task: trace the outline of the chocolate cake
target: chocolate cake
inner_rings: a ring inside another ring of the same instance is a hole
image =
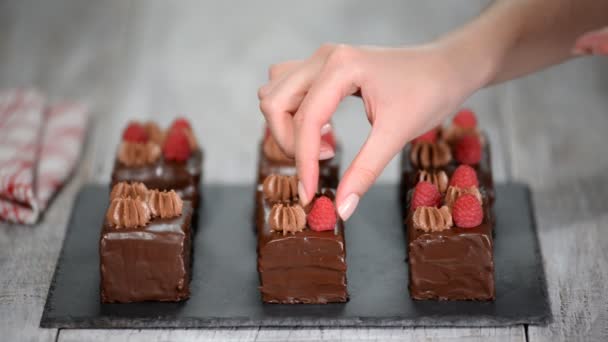
[[[349,299],[347,291],[344,228],[344,223],[338,218],[333,205],[333,191],[325,190],[313,200],[308,210],[303,209],[298,202],[295,176],[273,174],[268,176],[256,193],[256,222],[258,241],[258,268],[260,280],[260,290],[263,302],[268,303],[294,304],[298,303],[313,304],[322,304],[336,302],[345,302]]]
[[[260,146],[260,157],[258,165],[257,181],[260,185],[269,174],[296,175],[295,160],[290,158],[284,154],[270,133],[267,128],[263,140]],[[331,159],[319,161],[319,187],[337,188],[339,176],[339,167],[341,155],[341,148],[340,144],[336,142],[335,137],[333,132],[329,132],[321,138],[334,148],[335,156]]]
[[[184,119],[176,119],[168,130],[163,130],[153,122],[143,124],[136,122],[131,122],[123,133],[123,139],[118,149],[112,176],[112,185],[122,182],[142,182],[150,189],[167,190],[174,190],[185,200],[191,201],[196,213],[200,200],[200,185],[202,174],[203,151],[199,146],[189,123]]]
[[[401,198],[407,232],[410,297],[420,300],[493,300],[495,295],[493,249],[493,234],[494,216],[492,210],[494,192],[487,139],[477,129],[474,114],[465,109],[456,116],[452,126],[443,130],[435,129],[414,140],[404,151],[402,165]]]
[[[484,213],[482,222],[476,226],[463,228],[455,226],[424,230],[417,227],[414,221],[414,211],[409,211],[406,221],[408,244],[409,282],[409,289],[410,295],[413,299],[422,300],[436,299],[441,300],[493,300],[495,296],[495,291],[492,226],[492,222],[489,218],[489,206],[486,199],[483,206]],[[432,208],[435,213],[442,209]],[[426,213],[427,218],[433,216]],[[420,217],[426,215],[419,213]]]
[[[184,201],[173,191],[148,190],[142,183],[117,183],[113,188],[110,198],[110,203],[102,228],[99,247],[101,283],[100,288],[101,301],[105,303],[124,303],[146,301],[180,301],[189,298],[191,238],[191,219],[193,211],[192,202]]]

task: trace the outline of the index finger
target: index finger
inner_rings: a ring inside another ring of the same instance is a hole
[[[297,112],[294,117],[295,153],[297,171],[300,182],[298,186],[299,196],[303,205],[307,205],[316,192],[318,185],[319,152],[321,143],[321,129],[329,120],[337,108],[342,99],[355,92],[358,88],[354,73],[349,71],[343,65],[337,66],[330,58],[317,78],[313,83]]]

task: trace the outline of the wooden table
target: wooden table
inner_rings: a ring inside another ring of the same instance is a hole
[[[529,183],[533,188],[540,238],[555,321],[547,327],[521,326],[502,328],[310,329],[157,330],[72,330],[38,329],[38,324],[74,197],[80,186],[87,182],[107,182],[121,128],[129,119],[154,118],[166,124],[175,113],[185,113],[194,119],[194,124],[209,155],[205,164],[206,182],[252,183],[256,157],[255,144],[261,133],[262,119],[257,106],[256,89],[265,79],[267,66],[275,61],[305,57],[326,40],[358,44],[405,44],[425,41],[468,20],[486,5],[487,1],[385,1],[380,4],[362,0],[294,2],[232,2],[115,0],[94,2],[73,0],[37,1],[1,1],[0,6],[0,87],[35,86],[55,98],[79,99],[90,106],[95,117],[82,161],[71,183],[59,194],[42,222],[33,228],[0,223],[0,340],[78,341],[115,339],[129,341],[174,340],[303,341],[326,340],[434,340],[503,341],[608,340],[608,137],[608,59],[586,58],[513,82],[482,91],[468,102],[480,115],[481,126],[488,129],[493,145],[494,168],[497,181],[517,180]],[[335,122],[346,148],[346,160],[352,159],[368,130],[359,100],[349,99],[340,107]],[[396,182],[397,166],[394,161],[382,175],[381,182]]]

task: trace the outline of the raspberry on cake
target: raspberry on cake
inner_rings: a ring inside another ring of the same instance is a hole
[[[452,213],[453,219],[457,227],[466,228],[472,228],[480,225],[483,220],[483,212],[481,203],[473,194],[463,194],[456,199],[452,208]]]
[[[467,165],[459,165],[455,170],[450,180],[449,185],[458,187],[462,188],[466,188],[475,186],[475,187],[479,185],[477,175],[475,170],[471,166]]]
[[[312,204],[312,207],[306,217],[308,225],[311,229],[315,231],[319,231],[334,230],[337,220],[337,216],[336,209],[331,199],[326,196],[320,196],[315,199]]]
[[[130,122],[123,132],[123,139],[124,141],[140,143],[144,143],[148,141],[148,135],[143,125],[136,122]]]
[[[482,148],[481,143],[478,137],[474,135],[466,135],[459,139],[456,144],[455,149],[455,157],[458,162],[464,164],[473,165],[477,164],[481,161],[482,155]]]
[[[415,210],[420,206],[436,207],[440,205],[441,199],[441,195],[436,185],[425,181],[422,181],[417,184],[413,191],[411,206],[410,205],[411,210]]]
[[[186,119],[182,117],[179,117],[174,120],[169,129],[169,131],[172,131],[176,129],[184,129],[191,130],[191,126],[190,122]]]
[[[163,155],[166,160],[178,161],[179,162],[184,162],[189,159],[191,154],[190,145],[187,137],[185,132],[181,129],[172,129],[169,133],[164,142],[163,149]]]
[[[464,109],[457,114],[452,122],[446,127],[440,127],[436,129],[437,134],[435,140],[424,137],[415,139],[404,147],[401,160],[401,181],[399,192],[402,212],[406,214],[406,201],[408,192],[415,187],[421,175],[427,180],[437,182],[438,187],[443,184],[438,177],[442,172],[451,177],[458,167],[465,164],[471,167],[476,172],[477,187],[487,195],[490,204],[494,203],[494,186],[491,166],[490,149],[489,143],[477,126],[477,119],[474,113],[468,109]],[[446,188],[440,188],[441,193],[445,192]]]
[[[260,290],[263,302],[268,303],[297,304],[319,304],[347,301],[346,270],[344,228],[344,223],[338,218],[334,204],[334,190],[325,189],[315,197],[306,209],[299,205],[296,188],[297,180],[295,176],[271,174],[263,182],[256,193],[256,226],[258,241],[258,270],[260,278]]]
[[[453,124],[460,127],[465,128],[475,128],[477,125],[477,120],[476,116],[472,110],[468,109],[462,109],[461,111],[456,114],[453,120]]]
[[[200,183],[202,176],[202,169],[203,151],[198,145],[190,124],[187,120],[181,118],[174,121],[167,131],[154,122],[131,122],[123,133],[123,140],[119,146],[112,174],[112,185],[122,182],[141,182],[151,189],[166,190],[174,190],[183,198],[192,202],[197,210],[200,199]]]

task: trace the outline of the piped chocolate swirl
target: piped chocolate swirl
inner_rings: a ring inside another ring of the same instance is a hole
[[[421,142],[415,143],[412,147],[410,153],[410,160],[412,164],[420,168],[427,169],[443,167],[449,163],[452,159],[452,155],[449,146],[444,142],[440,141],[435,143]]]

